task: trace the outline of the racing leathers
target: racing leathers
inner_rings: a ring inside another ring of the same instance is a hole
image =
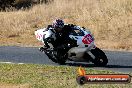
[[[64,25],[64,26],[60,32],[57,32],[53,29],[51,25],[48,25],[48,28],[47,26],[46,31],[50,29],[50,31],[51,29],[54,34],[55,32],[55,35],[56,39],[54,40],[51,38],[44,39],[44,44],[45,42],[44,48],[47,49],[51,46],[48,45],[49,42],[53,45],[54,49],[55,50],[59,53],[63,54],[62,55],[66,53],[71,47],[73,47],[77,46],[77,41],[70,38],[69,36],[73,29],[75,25],[71,24],[68,24]]]

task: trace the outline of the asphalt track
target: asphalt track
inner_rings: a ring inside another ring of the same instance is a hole
[[[34,64],[39,64],[56,65],[56,66],[59,65],[55,63],[48,59],[48,58],[45,54],[45,53],[40,52],[38,49],[38,47],[25,47],[9,46],[1,46],[0,49],[0,62],[3,63],[20,63],[18,64],[26,63],[31,64],[29,63]],[[107,66],[105,67],[96,67],[91,63],[85,64],[87,63],[82,63],[66,62],[68,63],[64,66],[84,66],[88,68],[92,68],[102,70],[109,70],[121,72],[125,73],[129,73],[131,72],[132,74],[132,52],[118,51],[108,51],[104,50],[104,51],[106,54],[108,58],[109,62]]]

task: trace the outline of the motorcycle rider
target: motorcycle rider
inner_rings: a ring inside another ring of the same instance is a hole
[[[71,33],[73,28],[74,28],[75,25],[71,24],[65,24],[63,20],[61,19],[57,19],[53,21],[52,25],[48,25],[48,28],[47,26],[46,31],[50,29],[52,29],[52,32],[55,33],[56,39],[55,41],[51,41],[53,40],[49,38],[48,39],[44,39],[44,43],[45,43],[44,47],[42,47],[41,46],[40,51],[44,51],[46,49],[50,48],[48,44],[48,42],[52,42],[52,45],[55,46],[53,47],[57,49],[64,50],[67,46],[67,50],[69,46],[69,48],[77,45],[75,40],[73,40],[70,38],[69,37],[70,33]]]
[[[61,19],[57,19],[53,21],[52,25],[48,25],[48,28],[47,26],[46,31],[50,29],[52,29],[52,32],[55,33],[56,39],[55,41],[51,41],[51,39],[50,38],[46,39],[44,39],[44,43],[45,43],[44,47],[42,47],[41,46],[40,51],[42,51],[46,49],[50,48],[48,44],[48,42],[52,42],[52,45],[55,47],[53,48],[58,48],[62,49],[60,48],[64,49],[64,47],[71,47],[76,46],[76,41],[71,39],[72,38],[69,38],[70,33],[71,33],[73,28],[74,28],[75,25],[71,24],[65,24],[63,20]]]
[[[81,30],[76,32],[76,30],[80,29],[80,27],[81,26],[77,26],[72,24],[64,24],[64,21],[60,19],[55,19],[57,20],[53,21],[52,25],[48,25],[47,29],[45,30],[41,30],[44,32],[46,31],[48,35],[48,31],[49,32],[49,36],[45,37],[43,35],[43,39],[45,44],[44,46],[46,47],[41,47],[40,50],[45,51],[46,54],[49,58],[50,59],[54,62],[56,62],[60,64],[65,64],[65,62],[68,58],[68,53],[70,52],[66,53],[64,53],[72,47],[76,47],[77,45],[77,41],[75,41],[79,38],[77,36],[76,38],[76,35],[80,37],[80,36],[84,37],[79,39],[81,39],[81,43],[85,43],[84,44],[82,47],[82,48],[87,47],[86,49],[89,49],[87,48],[91,49],[91,50],[91,54],[87,53],[87,50],[86,50],[83,52],[83,56],[80,56],[84,59],[87,59],[89,56],[88,62],[90,61],[97,65],[101,65],[100,64],[103,66],[107,64],[108,62],[108,61],[107,57],[103,51],[98,48],[95,47],[94,43],[94,39],[92,35],[88,32],[82,29],[86,29],[85,28],[81,29]],[[54,49],[51,49],[49,45],[47,44],[50,43],[52,44]],[[72,35],[73,34],[73,38],[76,40],[72,40],[69,36],[70,35]],[[50,37],[54,37],[52,38],[48,38]],[[80,40],[79,41],[78,46],[80,42]],[[41,38],[42,40],[42,35]],[[94,49],[91,48],[96,48]],[[80,51],[79,48],[78,50]],[[50,35],[51,32],[51,36]],[[48,49],[49,47],[49,51]],[[91,60],[90,58],[91,56]],[[84,32],[81,32],[82,31]],[[75,32],[75,35],[74,34]],[[75,39],[74,37],[75,36]],[[71,53],[72,55],[72,52]]]
[[[52,25],[47,25],[49,26],[45,29],[47,30],[45,31],[50,30],[54,33],[55,33],[55,35],[56,39],[54,41],[52,38],[48,38],[44,39],[44,43],[45,43],[44,47],[42,47],[41,46],[40,51],[45,51],[43,50],[47,49],[51,47],[48,45],[48,41],[49,42],[53,45],[55,53],[54,54],[57,58],[58,59],[57,62],[60,62],[62,59],[63,57],[63,60],[67,59],[67,53],[70,48],[73,47],[77,46],[77,41],[70,38],[69,36],[72,31],[74,27],[74,25],[72,24],[65,24],[63,20],[61,19],[57,19],[53,21]]]

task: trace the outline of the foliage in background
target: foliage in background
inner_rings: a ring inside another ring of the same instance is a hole
[[[28,8],[36,4],[40,4],[45,3],[46,4],[51,2],[54,0],[0,0],[0,9],[4,11],[4,10],[11,9],[11,8],[15,9]]]
[[[67,23],[71,23],[86,27],[87,28],[92,32],[95,37],[95,43],[96,43],[98,47],[108,49],[123,49],[128,50],[132,49],[132,0],[54,0],[54,2],[47,4],[36,5],[30,9],[26,10],[21,10],[9,12],[1,12],[0,15],[0,34],[1,40],[0,38],[1,45],[37,45],[38,47],[38,41],[35,39],[34,32],[37,29],[45,27],[49,24],[51,24],[54,19],[57,18],[62,18]]]

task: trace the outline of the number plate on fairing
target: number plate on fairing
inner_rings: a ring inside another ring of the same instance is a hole
[[[91,34],[88,34],[84,36],[82,40],[83,43],[86,44],[92,44],[90,43],[94,41],[94,40]]]

